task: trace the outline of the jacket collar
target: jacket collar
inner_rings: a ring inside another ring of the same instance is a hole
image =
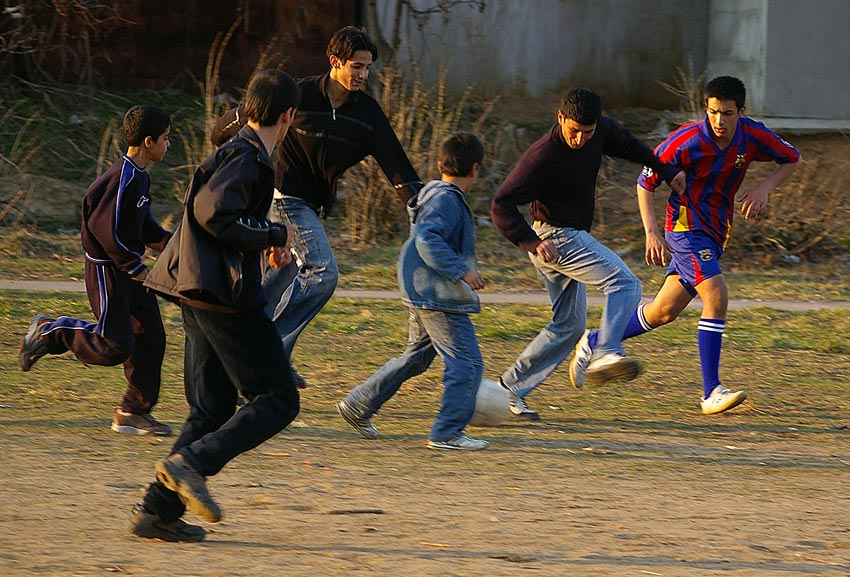
[[[330,80],[330,71],[319,77],[317,85],[322,97],[328,104],[330,107],[330,99],[328,98],[326,88],[327,84]],[[357,103],[361,97],[362,88],[361,90],[350,92],[349,96],[343,106],[348,102]]]
[[[259,160],[273,169],[273,163],[270,157],[269,151],[266,150],[264,145],[257,134],[250,126],[246,124],[238,132],[237,137],[246,142],[257,149]]]

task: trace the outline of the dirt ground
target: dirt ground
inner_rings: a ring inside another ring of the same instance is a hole
[[[541,406],[543,421],[472,430],[493,444],[478,454],[428,451],[423,445],[431,415],[404,413],[406,393],[375,421],[383,435],[376,441],[359,440],[327,403],[311,407],[309,388],[304,395],[305,408],[293,427],[229,465],[208,483],[225,514],[201,544],[174,544],[135,538],[126,531],[129,510],[153,475],[153,464],[167,453],[170,440],[120,436],[108,430],[107,422],[87,410],[60,420],[2,418],[10,407],[0,409],[0,453],[3,457],[0,503],[0,574],[7,576],[92,576],[112,574],[140,576],[372,575],[450,576],[531,575],[734,575],[739,576],[850,575],[850,523],[846,520],[850,486],[850,459],[842,417],[825,408],[799,417],[808,423],[797,426],[756,424],[746,410],[711,419],[698,416],[691,406],[653,421],[610,418],[571,418],[558,406]]]

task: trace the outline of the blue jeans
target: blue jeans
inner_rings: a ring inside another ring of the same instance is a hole
[[[274,200],[269,217],[272,221],[285,223],[287,219],[299,229],[293,244],[295,258],[292,265],[279,269],[268,268],[264,274],[263,287],[268,301],[266,312],[272,320],[283,343],[286,355],[290,358],[298,336],[330,299],[337,285],[339,274],[336,260],[319,215],[301,198],[287,196],[282,200]],[[285,208],[285,217],[280,213]]]
[[[438,353],[444,361],[443,390],[440,409],[429,435],[431,441],[447,441],[460,435],[471,419],[474,411],[476,396],[483,372],[483,362],[474,328],[468,315],[464,314],[410,308],[409,319],[409,343],[403,354],[389,361],[368,379],[350,391],[344,401],[362,418],[369,418],[379,410],[382,405],[394,395],[405,381],[424,372]]]
[[[206,477],[217,474],[224,465],[237,456],[257,446],[282,430],[294,419],[299,410],[299,394],[294,384],[288,361],[274,327],[262,309],[232,314],[182,306],[185,333],[184,358],[184,390],[191,411],[171,452],[180,453],[197,472]],[[186,511],[178,495],[157,481],[150,485],[144,500],[146,508],[168,521],[178,518]],[[242,394],[248,401],[240,410],[236,410],[237,394]]]
[[[552,305],[553,319],[532,341],[502,376],[502,383],[522,398],[545,380],[572,352],[586,327],[587,306],[585,284],[595,287],[603,292],[606,298],[599,328],[599,340],[593,355],[600,355],[610,352],[622,353],[621,340],[630,316],[640,302],[642,294],[640,281],[617,255],[598,241],[587,231],[555,227],[546,223],[535,223],[535,231],[541,239],[554,241],[558,250],[558,257],[550,262],[545,262],[535,254],[529,253],[532,262],[542,276]]]

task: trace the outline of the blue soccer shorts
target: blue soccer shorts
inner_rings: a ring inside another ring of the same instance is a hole
[[[667,275],[675,274],[679,275],[681,285],[694,297],[698,296],[695,287],[706,279],[722,274],[719,261],[723,251],[720,245],[713,239],[703,233],[690,231],[691,232],[665,232],[665,238],[672,250],[672,256]]]

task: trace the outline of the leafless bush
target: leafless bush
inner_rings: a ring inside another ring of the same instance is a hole
[[[440,143],[451,133],[460,129],[471,130],[483,138],[486,148],[485,173],[476,188],[480,191],[488,190],[492,183],[505,175],[496,171],[491,159],[499,158],[503,144],[500,126],[488,121],[495,100],[481,104],[470,104],[472,91],[468,90],[456,102],[447,95],[445,78],[441,76],[433,86],[424,87],[417,71],[407,72],[395,67],[386,67],[375,72],[372,88],[374,96],[382,106],[407,154],[421,178],[425,181],[439,177],[436,166]],[[340,195],[344,201],[349,246],[354,249],[372,245],[382,237],[390,237],[406,228],[406,212],[376,162],[370,157],[348,171],[340,187]]]

